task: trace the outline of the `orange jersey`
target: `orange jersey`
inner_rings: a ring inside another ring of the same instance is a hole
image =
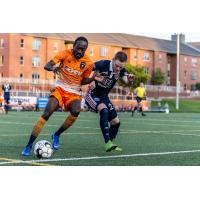
[[[4,100],[2,95],[2,91],[0,89],[0,103],[3,103]]]
[[[53,59],[54,63],[57,64],[57,63],[61,63],[58,79],[54,86],[58,86],[61,87],[66,91],[81,95],[80,94],[81,82],[83,78],[89,78],[93,68],[93,63],[89,57],[85,54],[83,58],[77,59],[73,56],[73,54],[72,50],[66,50],[59,52]]]

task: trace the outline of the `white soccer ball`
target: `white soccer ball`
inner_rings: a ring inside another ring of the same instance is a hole
[[[47,158],[51,157],[52,153],[53,153],[53,149],[51,143],[49,141],[45,140],[41,140],[37,142],[34,147],[34,154],[39,158]]]

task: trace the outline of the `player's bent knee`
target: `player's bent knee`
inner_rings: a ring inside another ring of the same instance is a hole
[[[51,115],[49,112],[44,112],[42,116],[42,118],[43,118],[47,121]]]
[[[76,109],[78,110],[73,110],[71,111],[71,115],[75,117],[78,117],[80,113],[80,109]]]
[[[111,126],[112,125],[120,124],[120,121],[118,117],[115,118],[110,121]]]

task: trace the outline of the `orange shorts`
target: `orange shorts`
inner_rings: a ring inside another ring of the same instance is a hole
[[[82,98],[81,96],[74,93],[68,92],[61,88],[61,87],[57,87],[53,89],[51,94],[50,95],[50,96],[54,96],[58,101],[59,103],[59,107],[62,107],[64,104],[65,111],[69,110],[68,109],[68,107],[71,101],[72,102],[74,100],[80,100],[80,102]]]

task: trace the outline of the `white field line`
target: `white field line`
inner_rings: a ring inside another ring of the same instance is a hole
[[[151,123],[147,123],[149,124],[145,124],[145,126],[166,126],[170,125],[168,126],[184,127],[193,127],[200,128],[200,124],[199,122],[199,126],[190,125],[184,124],[161,124]],[[5,121],[7,122],[0,121],[0,124],[10,124],[21,125],[25,125],[29,126],[29,125],[33,126],[35,124],[33,123],[27,123],[17,122]],[[59,125],[51,124],[45,124],[45,126],[53,127],[57,127]],[[130,122],[122,122],[122,124],[129,124],[134,125],[134,123]],[[89,128],[89,129],[92,127],[80,127],[83,128]],[[95,129],[100,129],[98,128],[92,128]],[[90,121],[89,119],[88,121]]]
[[[176,135],[191,136],[195,136],[200,137],[200,134],[196,134],[191,133],[191,134],[187,132],[198,132],[200,133],[200,129],[194,130],[188,129],[190,130],[178,130],[174,131],[170,130],[163,130],[158,131],[152,130],[137,130],[131,129],[129,130],[122,130],[118,133],[121,134],[140,134],[146,133],[153,134],[161,134]],[[96,135],[100,134],[100,132],[96,133],[94,132],[78,133],[76,133],[69,132],[65,134],[76,135]],[[0,134],[0,137],[8,137],[23,136],[27,136],[27,134]],[[78,126],[74,128],[81,129],[99,130],[100,130],[100,128],[88,127],[78,127]],[[40,135],[50,135],[50,133],[44,132]],[[55,125],[46,125],[49,126],[57,126]],[[26,125],[28,125],[25,123],[21,123]]]
[[[193,153],[197,153],[200,152],[200,149],[196,149],[198,150],[193,150],[177,151],[167,152],[143,153],[133,154],[121,155],[105,156],[101,156],[83,157],[79,157],[63,158],[49,159],[31,160],[26,161],[20,160],[17,162],[20,163],[28,164],[35,163],[43,163],[54,162],[71,161],[88,160],[108,159],[121,158],[137,157],[150,156],[166,155],[179,154]],[[1,165],[11,164],[15,162],[10,161],[6,162],[0,162],[0,166]]]
[[[152,119],[151,117],[151,119],[147,118],[140,118],[124,117],[124,116],[121,118],[126,119],[132,119],[134,121],[140,121],[144,122],[148,121],[165,122],[173,122],[184,123],[182,122],[187,123],[199,123],[200,125],[200,119],[199,121],[197,120],[198,121],[190,120],[183,120],[167,119],[162,119],[156,118]],[[90,121],[95,118],[93,117],[88,117],[87,115],[87,119],[78,119],[78,121]],[[62,117],[64,120],[67,115],[66,113],[66,116],[61,115],[61,114],[58,113],[54,116],[57,117]],[[20,117],[24,119],[25,118],[30,118],[33,116],[28,115],[24,117],[23,115],[22,117],[18,115],[19,119]],[[11,116],[14,115],[12,116],[16,118],[17,113],[14,114],[13,112],[12,115],[9,116]],[[124,122],[123,120],[123,123],[130,123],[128,122]],[[97,114],[97,120],[99,116]],[[38,118],[40,116],[39,114]]]

